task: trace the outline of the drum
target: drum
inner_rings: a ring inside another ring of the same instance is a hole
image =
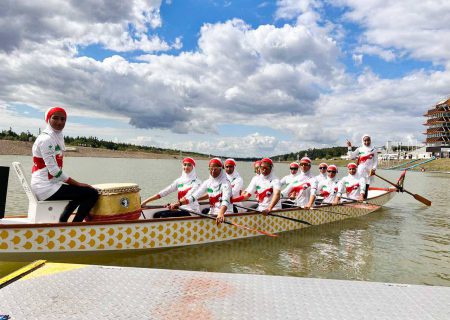
[[[101,184],[93,185],[93,187],[97,189],[99,193],[99,199],[91,211],[89,216],[89,220],[94,221],[129,220],[138,220],[142,212],[140,202],[140,197],[139,193],[140,189],[137,184],[129,183],[109,183],[107,184]]]

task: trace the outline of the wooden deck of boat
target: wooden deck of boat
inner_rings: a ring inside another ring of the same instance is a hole
[[[237,274],[117,267],[46,263],[43,261],[22,269],[6,278],[0,279],[0,315],[8,315],[13,319],[217,319],[386,319],[450,319],[450,287],[429,286],[318,279],[280,276]]]

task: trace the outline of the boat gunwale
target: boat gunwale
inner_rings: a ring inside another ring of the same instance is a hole
[[[44,228],[55,227],[62,228],[71,227],[94,226],[105,225],[105,226],[118,224],[123,225],[149,223],[154,223],[172,221],[182,221],[206,219],[209,218],[198,216],[187,216],[183,217],[158,218],[131,220],[101,221],[77,222],[65,222],[43,223],[34,223],[0,224],[0,229],[11,229],[34,228]],[[398,191],[395,187],[382,188],[378,187],[370,187],[370,190],[387,191],[368,200],[378,199],[377,198],[385,196],[390,193]],[[244,212],[227,214],[226,217],[236,217],[257,215],[261,213],[255,210],[255,211]],[[319,209],[333,206],[334,207],[340,206],[347,207],[349,203],[343,203],[336,205],[329,204],[312,207]],[[285,212],[302,210],[306,209],[296,207],[298,208],[291,208],[272,210],[272,212]],[[5,216],[5,218],[23,218],[28,216],[20,215],[22,216]]]

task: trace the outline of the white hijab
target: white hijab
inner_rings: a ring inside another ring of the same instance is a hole
[[[210,174],[209,178],[216,184],[218,184],[222,183],[226,181],[227,182],[229,181],[226,176],[226,172],[225,174],[223,169],[222,169],[219,175],[215,178]]]
[[[237,171],[236,169],[235,169],[232,174],[229,174],[225,172],[227,178],[230,182],[234,179],[240,177],[240,175]]]
[[[182,178],[182,183],[186,183],[191,181],[197,179],[196,169],[194,164],[190,173],[186,173],[183,169],[182,171],[181,180]]]
[[[48,122],[47,125],[45,129],[42,132],[49,135],[54,141],[58,144],[62,151],[65,151],[65,147],[64,138],[62,131],[63,130],[56,130],[53,128],[51,126]]]
[[[361,139],[361,141],[362,145],[361,145],[360,149],[368,151],[372,150],[372,138],[371,141],[371,142],[369,146],[366,146],[364,143],[364,138],[367,137],[371,138],[370,135],[368,134],[364,134]]]

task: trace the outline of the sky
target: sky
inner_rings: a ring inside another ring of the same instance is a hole
[[[450,1],[376,0],[283,0],[277,1],[223,0],[69,0],[2,0],[0,6],[0,128],[36,133],[45,126],[44,111],[56,105],[66,108],[68,115],[65,136],[94,136],[107,140],[232,157],[257,157],[278,155],[315,147],[344,146],[347,139],[359,146],[361,135],[368,133],[376,146],[385,145],[387,140],[408,144],[424,141],[424,112],[450,96],[450,25],[446,17],[450,16]]]

